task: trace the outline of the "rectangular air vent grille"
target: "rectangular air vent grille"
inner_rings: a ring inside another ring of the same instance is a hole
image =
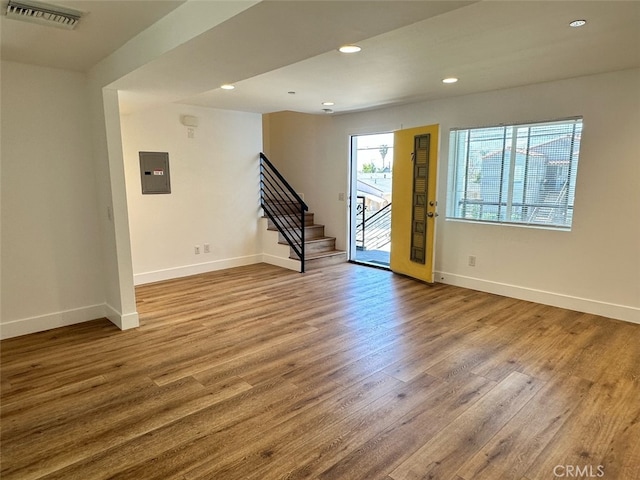
[[[83,12],[66,7],[29,0],[10,0],[7,5],[6,12],[6,16],[9,18],[67,29],[74,29],[82,16]]]

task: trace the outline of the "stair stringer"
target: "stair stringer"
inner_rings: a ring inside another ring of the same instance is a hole
[[[290,259],[290,249],[288,245],[283,245],[278,243],[278,231],[268,230],[268,219],[263,216],[260,220],[259,228],[262,256],[262,262],[296,271],[300,271],[300,260]]]

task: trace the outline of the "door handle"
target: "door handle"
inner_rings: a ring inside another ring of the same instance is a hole
[[[440,215],[437,213],[432,212],[428,212],[427,215],[427,217],[436,217]]]

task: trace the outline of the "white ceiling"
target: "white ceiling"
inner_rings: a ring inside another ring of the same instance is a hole
[[[116,50],[136,35],[185,2],[185,0],[129,0],[125,1],[103,0],[38,0],[39,2],[65,6],[84,12],[82,19],[74,30],[66,30],[10,19],[5,16],[7,0],[1,0],[2,14],[0,19],[1,37],[1,57],[6,60],[77,71],[85,71]]]
[[[313,113],[321,112],[323,101],[335,101],[335,112],[365,109],[385,105],[486,91],[640,66],[640,2],[574,1],[505,2],[485,0],[358,42],[363,51],[350,57],[333,50],[287,66],[238,82],[236,91],[228,92],[218,88],[186,99],[185,103],[223,108],[266,112],[285,109]],[[578,29],[569,27],[567,23],[576,18],[587,19],[589,24]],[[453,75],[460,79],[456,85],[445,85],[440,80]],[[296,91],[295,95],[286,95],[289,90]]]
[[[310,1],[266,1],[254,6],[117,81],[125,113],[161,102],[178,102],[203,106],[263,113],[282,110],[322,113],[322,101],[333,101],[336,113],[511,87],[616,70],[640,67],[640,1],[409,1]],[[100,0],[55,2],[90,11],[76,31],[57,30],[2,18],[2,59],[84,71],[183,2]],[[347,55],[336,52],[339,44],[354,42],[364,48],[359,54]],[[568,27],[570,20],[586,18],[588,25],[577,29]],[[442,77],[456,76],[461,80],[455,85],[442,85]],[[223,91],[218,87],[225,82],[235,83],[235,91]]]

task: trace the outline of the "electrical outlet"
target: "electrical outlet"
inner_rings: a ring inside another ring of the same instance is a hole
[[[345,201],[345,193],[342,193],[342,192],[338,194],[338,201]]]
[[[198,255],[202,252],[200,252],[200,247],[201,246],[197,245],[195,246],[194,247],[194,252],[197,256]]]
[[[206,243],[203,246],[204,251],[205,255],[206,253],[210,253],[210,244]]]
[[[468,265],[472,267],[475,267],[476,265],[476,256],[472,255],[471,254],[468,258]]]

